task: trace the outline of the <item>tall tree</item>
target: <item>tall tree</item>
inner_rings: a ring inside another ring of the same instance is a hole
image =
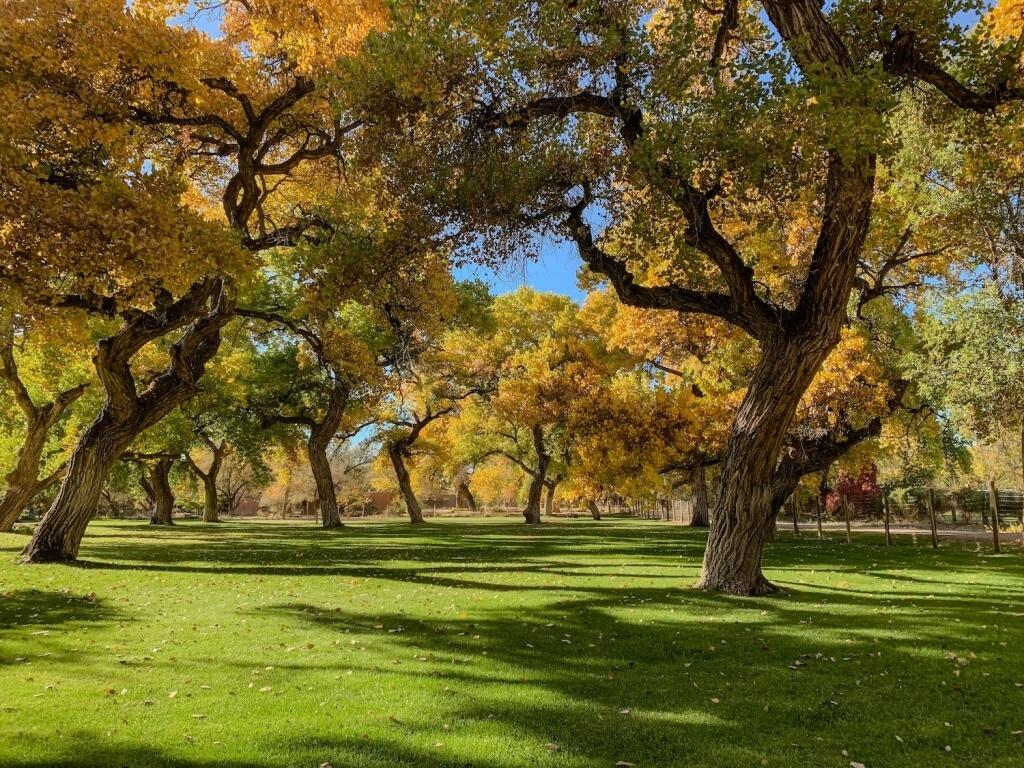
[[[393,390],[382,404],[382,427],[378,435],[390,461],[411,522],[417,524],[425,523],[407,466],[422,435],[436,428],[437,421],[454,415],[466,399],[490,392],[494,385],[495,372],[479,351],[493,330],[493,318],[490,312],[491,297],[482,283],[471,281],[444,287],[451,294],[450,301],[441,301],[437,289],[432,296],[433,318],[417,317],[417,326],[399,327],[404,353],[392,372]],[[472,498],[464,475],[457,488],[458,501]],[[438,313],[436,308],[450,306],[450,311]]]
[[[320,226],[302,193],[315,189],[281,184],[317,163],[330,174],[359,124],[341,122],[325,91],[324,63],[352,53],[385,13],[379,4],[323,5],[322,12],[335,22],[327,35],[310,38],[307,16],[291,12],[289,3],[226,3],[225,35],[217,39],[165,22],[165,4],[92,0],[85,8],[63,3],[12,2],[4,5],[4,23],[20,32],[0,42],[6,65],[0,84],[5,102],[20,109],[18,119],[5,121],[0,143],[4,170],[3,248],[10,255],[0,270],[0,280],[16,282],[38,305],[77,307],[119,321],[121,328],[100,343],[94,361],[107,401],[77,446],[57,498],[22,554],[26,562],[73,561],[110,467],[135,437],[197,393],[199,380],[218,347],[221,331],[234,314],[234,280],[252,264],[245,254],[296,244]],[[148,345],[175,334],[164,365],[140,384],[132,367],[136,356]]]
[[[761,555],[780,499],[797,481],[782,449],[802,397],[841,335],[862,267],[871,286],[861,294],[866,299],[904,283],[917,255],[932,250],[925,234],[913,227],[907,248],[887,249],[872,230],[872,205],[892,180],[887,166],[901,142],[900,112],[907,102],[924,101],[926,118],[946,130],[986,131],[991,113],[1016,110],[1023,93],[1019,48],[965,32],[940,2],[895,6],[863,3],[823,6],[814,0],[766,0],[757,4],[726,3],[721,10],[698,3],[572,2],[536,4],[479,2],[433,8],[431,22],[401,31],[414,52],[426,41],[446,43],[420,94],[465,118],[465,130],[429,136],[444,161],[456,160],[464,183],[448,198],[464,217],[490,232],[497,218],[515,231],[534,225],[565,230],[589,268],[604,277],[625,303],[655,309],[711,315],[737,327],[756,341],[760,356],[732,425],[699,587],[739,594],[760,594],[774,590],[761,571]]]

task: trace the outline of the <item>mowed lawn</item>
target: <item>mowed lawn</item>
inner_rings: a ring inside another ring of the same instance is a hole
[[[548,522],[534,529],[512,521],[434,521],[417,530],[400,521],[358,522],[328,533],[302,522],[183,523],[168,531],[137,522],[95,522],[89,529],[78,566],[21,566],[15,562],[25,534],[0,535],[0,766],[241,766],[294,767],[452,766],[480,768],[613,766],[622,760],[641,768],[679,766],[1019,766],[1024,758],[1024,556],[1016,543],[995,557],[982,542],[945,542],[937,553],[905,536],[890,550],[868,534],[849,546],[842,539],[782,534],[767,552],[767,574],[786,589],[781,597],[741,599],[694,592],[705,534],[672,524],[626,520]]]

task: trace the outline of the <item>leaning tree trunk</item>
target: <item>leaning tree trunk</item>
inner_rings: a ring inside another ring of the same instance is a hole
[[[706,479],[706,466],[701,462],[694,471],[694,498],[693,515],[689,524],[694,527],[709,527],[708,497]]]
[[[56,498],[23,551],[22,558],[25,562],[70,562],[77,558],[80,543],[89,522],[95,513],[103,486],[110,471],[132,439],[120,431],[108,429],[110,421],[105,411],[84,433],[72,455],[65,479]]]
[[[8,476],[8,487],[4,495],[0,500],[0,532],[10,532],[22,513],[32,499],[57,482],[62,478],[67,468],[66,463],[62,463],[60,467],[46,477],[38,480],[34,478],[29,482],[26,475],[22,475],[17,478],[12,478],[17,469]]]
[[[9,482],[8,486],[0,502],[0,532],[7,532],[11,531],[25,508],[36,494],[35,484],[28,486],[21,484],[16,485]]]
[[[421,524],[425,522],[420,505],[414,491],[408,470],[405,465],[403,453],[404,449],[402,442],[397,442],[389,446],[388,453],[395,472],[401,494],[405,503],[411,524]]]
[[[599,521],[602,519],[600,509],[595,499],[591,499],[588,503],[588,509],[591,514],[593,519]]]
[[[742,595],[760,595],[777,591],[760,571],[763,549],[772,529],[776,507],[776,469],[783,443],[801,397],[838,337],[838,332],[825,338],[805,339],[801,344],[793,340],[765,346],[747,392],[737,412],[729,441],[698,588]]]
[[[149,524],[173,526],[173,514],[174,496],[170,484],[169,477],[173,464],[173,457],[159,457],[149,467],[149,483],[153,490],[153,507]]]
[[[22,561],[31,563],[75,561],[88,523],[94,515],[104,483],[110,471],[133,439],[198,392],[198,381],[220,344],[220,330],[232,318],[233,304],[227,284],[221,278],[198,281],[180,300],[162,304],[151,312],[135,312],[124,316],[124,324],[116,334],[101,341],[94,359],[98,376],[108,397],[96,420],[86,429],[73,452],[61,490],[22,553]],[[186,329],[169,350],[169,365],[139,395],[131,368],[132,358],[143,346],[187,325]]]
[[[327,455],[327,448],[333,433],[329,436],[321,434],[319,430],[314,430],[307,444],[307,453],[311,470],[320,502],[321,519],[323,529],[330,529],[337,528],[343,526],[337,501],[332,472]]]

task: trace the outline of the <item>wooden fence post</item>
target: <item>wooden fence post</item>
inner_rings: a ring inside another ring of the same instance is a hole
[[[892,543],[890,525],[890,508],[888,492],[884,490],[882,499],[883,505],[883,510],[884,526],[886,545],[891,547]]]
[[[793,500],[793,529],[794,535],[799,535],[798,510],[798,505],[795,497]]]
[[[931,531],[932,545],[933,548],[938,548],[937,530],[936,523],[936,517],[934,505],[934,493],[932,488],[928,488],[926,498],[927,509],[929,517]]]
[[[815,504],[817,528],[817,535],[819,539],[823,538],[821,514],[821,501],[820,496],[815,495]]]
[[[842,503],[844,510],[846,529],[846,533],[847,543],[851,543],[852,541],[850,508],[848,496],[844,494],[842,497]]]
[[[999,523],[998,512],[998,493],[995,484],[994,479],[990,479],[989,486],[990,515],[991,519],[994,551],[996,553],[1000,553]]]

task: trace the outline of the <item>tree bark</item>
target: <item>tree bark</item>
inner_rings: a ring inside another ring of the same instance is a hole
[[[169,476],[175,460],[169,456],[163,456],[153,461],[148,467],[149,481],[153,494],[153,507],[150,519],[150,525],[174,525],[173,514],[174,496],[170,485]]]
[[[316,429],[311,432],[311,436],[307,444],[307,455],[317,491],[320,501],[321,523],[324,529],[331,529],[341,527],[342,523],[335,490],[332,471],[327,455],[328,444],[334,433],[332,429],[329,436],[320,429]]]
[[[786,498],[778,499],[776,470],[782,446],[801,396],[810,384],[819,367],[838,339],[838,324],[835,333],[765,345],[748,390],[737,412],[729,441],[698,588],[742,595],[764,595],[777,590],[762,574],[761,563],[764,545],[771,533],[778,507]]]
[[[22,560],[29,563],[68,562],[76,559],[87,525],[94,515],[104,483],[111,469],[133,439],[198,392],[198,382],[220,343],[220,331],[232,316],[233,304],[228,287],[221,278],[198,281],[181,299],[172,302],[161,297],[157,307],[149,312],[130,311],[124,314],[122,326],[116,334],[101,341],[94,359],[96,370],[106,393],[106,400],[98,416],[83,434],[73,452],[65,479],[57,496],[22,553]],[[131,359],[143,346],[187,325],[186,329],[170,349],[168,366],[139,395],[131,368]]]
[[[527,505],[523,512],[525,523],[530,524],[539,524],[541,520],[541,498],[545,485],[547,471],[550,461],[550,457],[546,450],[543,428],[536,424],[531,431],[537,462],[536,467],[531,476]]]
[[[706,467],[702,462],[694,469],[694,502],[693,513],[690,526],[695,527],[709,527],[708,496],[706,482]]]
[[[404,462],[405,444],[403,438],[389,445],[388,452],[410,520],[411,524],[421,524],[425,522],[420,505],[414,491],[409,474]]]
[[[588,503],[588,508],[594,520],[600,521],[602,518],[599,506],[595,500],[591,499]]]

